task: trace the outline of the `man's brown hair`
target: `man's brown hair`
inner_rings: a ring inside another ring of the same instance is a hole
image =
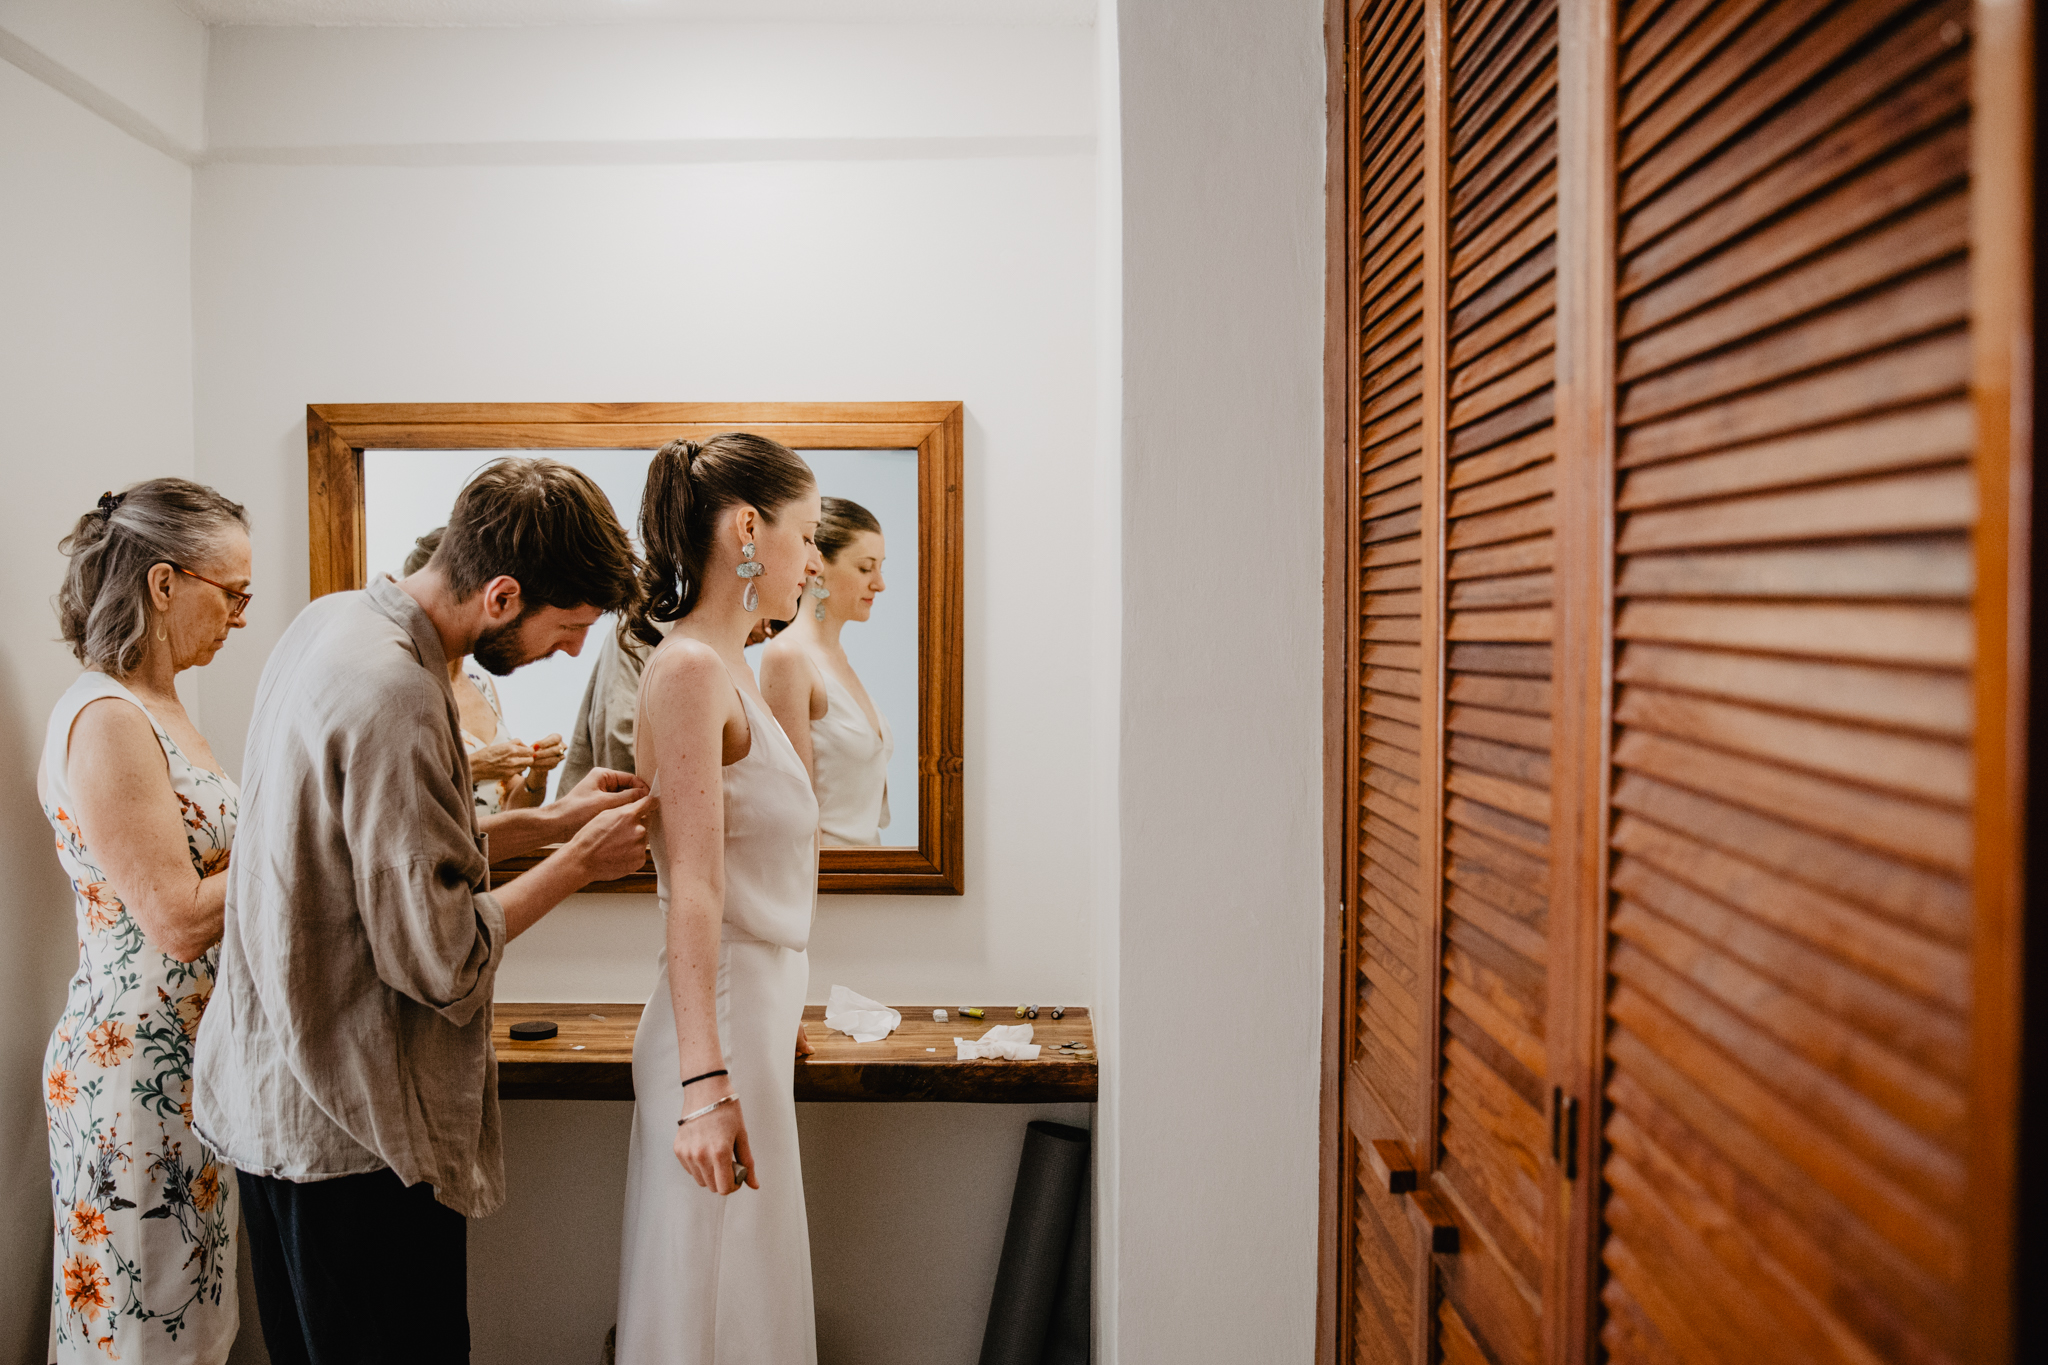
[[[468,599],[496,576],[510,576],[519,582],[526,612],[542,605],[566,608],[593,606],[605,611],[621,611],[636,601],[639,562],[605,494],[586,474],[557,460],[535,457],[509,457],[494,462],[476,475],[458,496],[430,565],[439,569],[457,601]]]

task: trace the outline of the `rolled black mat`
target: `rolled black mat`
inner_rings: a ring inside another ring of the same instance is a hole
[[[1088,1131],[1043,1120],[1028,1124],[1011,1211],[993,1291],[979,1365],[1040,1365],[1065,1265],[1079,1193],[1086,1183],[1089,1136]]]
[[[1070,1238],[1041,1365],[1090,1365],[1092,1346],[1091,1302],[1092,1292],[1092,1223],[1088,1181],[1084,1178],[1077,1193]]]

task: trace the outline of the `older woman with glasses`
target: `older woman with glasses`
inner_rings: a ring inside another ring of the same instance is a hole
[[[80,961],[43,1065],[55,1219],[54,1328],[59,1361],[220,1362],[227,1358],[237,1327],[235,1175],[215,1161],[190,1128],[193,1042],[212,988],[239,792],[180,703],[174,675],[210,662],[242,619],[249,599],[251,552],[244,510],[207,486],[167,477],[104,495],[60,545],[70,560],[57,603],[63,638],[86,669],[52,711],[37,781],[42,807],[55,830],[58,857],[74,886]]]

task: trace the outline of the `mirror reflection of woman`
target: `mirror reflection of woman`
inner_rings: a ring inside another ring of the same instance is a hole
[[[643,671],[635,729],[637,764],[658,804],[649,829],[667,948],[633,1045],[635,1111],[629,1148],[616,1357],[620,1365],[712,1365],[724,1361],[814,1365],[817,1358],[808,1235],[793,1098],[795,1057],[807,1050],[801,1020],[809,979],[806,949],[817,895],[817,804],[803,763],[762,699],[743,650],[761,620],[793,617],[817,560],[814,538],[820,515],[815,479],[793,451],[758,436],[730,432],[703,443],[671,441],[651,461],[642,502],[643,600],[629,625],[654,650]]]
[[[890,821],[886,776],[894,745],[890,724],[870,697],[841,644],[841,632],[848,623],[869,621],[876,597],[887,588],[883,572],[886,548],[880,523],[865,507],[844,498],[824,497],[817,541],[822,565],[795,620],[762,651],[761,692],[812,774],[820,806],[820,838],[826,846],[877,846]]]
[[[164,477],[104,496],[60,545],[70,560],[57,604],[63,638],[85,668],[51,713],[37,779],[39,799],[56,835],[58,858],[73,886],[80,959],[44,1060],[43,1077],[55,1222],[53,1355],[61,1362],[122,1360],[143,1365],[216,1365],[227,1358],[238,1329],[235,1173],[217,1162],[190,1128],[193,1043],[214,985],[239,793],[180,701],[174,675],[209,663],[245,619],[252,554],[243,508],[199,483]]]
[[[449,678],[456,699],[463,740],[468,752],[478,817],[487,817],[505,810],[539,807],[545,795],[550,772],[562,762],[567,748],[560,734],[552,734],[530,745],[512,736],[503,723],[502,708],[492,679],[467,655],[449,661]],[[417,539],[402,568],[401,578],[408,578],[425,566],[439,545],[445,527],[439,527]]]

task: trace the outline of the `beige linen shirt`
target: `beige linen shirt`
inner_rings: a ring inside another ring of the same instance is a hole
[[[333,594],[308,605],[279,641],[261,676],[245,755],[241,821],[231,868],[216,986],[196,1042],[193,1126],[208,1146],[241,1170],[303,1183],[390,1168],[408,1185],[427,1182],[442,1203],[470,1218],[488,1214],[503,1201],[504,1182],[490,1000],[506,934],[503,910],[485,890],[487,865],[478,844],[468,761],[440,638],[419,604],[386,577],[364,591]]]

